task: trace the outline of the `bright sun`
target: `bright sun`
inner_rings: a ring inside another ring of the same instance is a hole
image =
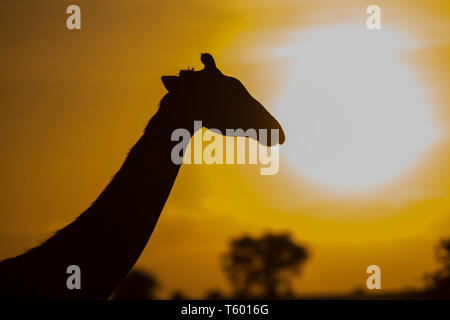
[[[394,33],[386,30],[372,31],[360,27],[344,26],[314,30],[304,35],[294,44],[281,48],[278,52],[293,60],[291,71],[277,105],[277,114],[286,132],[286,144],[283,152],[298,171],[317,182],[340,189],[360,190],[390,181],[411,167],[420,154],[434,141],[437,136],[425,96],[409,69],[401,61],[397,55],[407,46],[406,41]]]

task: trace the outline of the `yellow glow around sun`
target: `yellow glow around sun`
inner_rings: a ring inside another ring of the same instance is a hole
[[[399,53],[409,45],[406,40],[387,30],[370,31],[363,27],[343,26],[313,30],[297,39],[295,43],[281,48],[277,51],[292,61],[291,74],[285,80],[284,90],[277,102],[277,114],[286,132],[286,143],[283,153],[299,172],[317,182],[340,189],[359,190],[385,183],[405,172],[412,166],[419,156],[438,136],[432,122],[430,109],[421,87],[415,80],[410,70],[400,60]]]

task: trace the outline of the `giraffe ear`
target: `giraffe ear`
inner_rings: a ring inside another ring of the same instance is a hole
[[[178,89],[179,85],[179,77],[177,76],[162,76],[161,79],[163,84],[167,90],[168,92],[172,92]]]

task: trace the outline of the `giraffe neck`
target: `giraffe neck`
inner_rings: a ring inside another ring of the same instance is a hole
[[[107,299],[136,262],[149,239],[167,199],[180,167],[171,161],[171,151],[174,144],[171,140],[171,134],[174,129],[181,127],[190,128],[193,122],[186,115],[180,116],[172,112],[180,109],[171,107],[163,98],[160,109],[150,121],[143,135],[131,150],[125,162],[109,184],[92,205],[72,223],[61,230],[41,245],[18,257],[6,260],[0,263],[0,278],[6,278],[20,283],[10,283],[15,288],[20,288],[19,296],[34,296],[54,298],[88,298]],[[66,270],[69,265],[78,265],[81,270],[81,290],[69,290],[66,285],[67,275]]]

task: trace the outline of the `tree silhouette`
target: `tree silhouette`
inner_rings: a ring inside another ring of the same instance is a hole
[[[188,299],[186,295],[180,290],[175,290],[171,295],[171,300],[186,300]]]
[[[225,298],[224,294],[219,290],[221,289],[210,289],[206,294],[205,299],[210,300],[221,300],[225,299]]]
[[[157,279],[152,275],[144,271],[140,270],[132,270],[123,281],[119,287],[113,295],[113,300],[148,300],[155,299],[155,291],[159,286]]]
[[[307,250],[302,246],[295,243],[287,233],[275,234],[269,233],[257,238],[246,236],[236,239],[231,242],[229,251],[224,257],[223,266],[226,274],[232,286],[235,298],[264,298],[271,299],[292,297],[292,293],[290,281],[293,275],[298,274],[301,266],[306,260],[308,256]]]
[[[430,298],[445,299],[450,299],[450,238],[442,240],[436,250],[436,256],[437,260],[441,263],[441,267],[435,273],[428,277],[431,281],[431,287],[428,291],[428,295]]]

